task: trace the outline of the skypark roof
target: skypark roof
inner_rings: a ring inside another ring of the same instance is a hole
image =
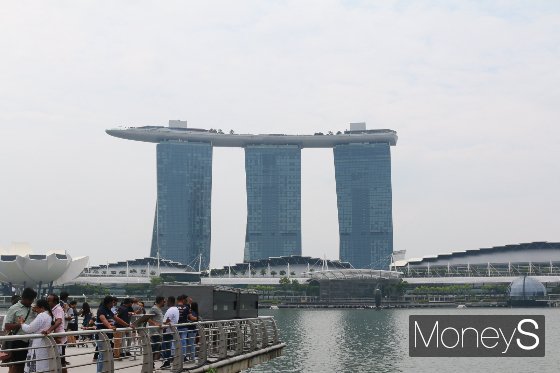
[[[180,128],[157,126],[147,126],[143,127],[126,127],[106,130],[107,134],[115,137],[137,141],[158,143],[168,141],[185,141],[210,143],[217,147],[245,147],[251,145],[293,145],[303,148],[331,148],[337,145],[356,143],[386,143],[395,146],[398,138],[395,131],[387,129],[356,131],[347,131],[339,134],[327,135],[320,133],[313,135],[260,134],[230,134],[211,132],[204,130],[192,128]]]

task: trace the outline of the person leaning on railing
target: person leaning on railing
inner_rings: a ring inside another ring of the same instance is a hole
[[[162,354],[164,358],[164,362],[160,368],[161,369],[165,369],[171,366],[171,358],[174,354],[175,347],[173,339],[173,332],[170,328],[166,328],[163,333],[162,350]],[[169,296],[167,300],[168,308],[164,316],[165,324],[174,325],[178,323],[179,317],[179,311],[175,304],[175,297]]]
[[[132,339],[132,334],[130,331],[116,332],[114,338],[114,358],[116,359],[127,356],[131,356],[130,350]],[[132,307],[132,299],[128,298],[125,298],[114,316],[115,324],[117,327],[130,328],[134,328],[131,322],[131,315],[134,314]]]
[[[163,320],[164,316],[162,309],[165,305],[165,298],[162,296],[157,296],[153,305],[149,312],[155,316],[147,320],[150,326],[158,326],[160,329],[153,328],[149,329],[149,332],[152,346],[153,356],[153,361],[159,360],[161,355],[162,335],[162,329],[164,324]],[[155,362],[154,365],[155,368]]]
[[[11,334],[22,335],[24,333],[18,320],[22,316],[24,320],[24,324],[30,324],[35,317],[35,313],[32,311],[31,306],[37,294],[32,288],[26,288],[22,293],[21,300],[20,300],[9,308],[6,314],[4,328],[7,333]],[[23,373],[27,354],[26,348],[30,345],[28,340],[15,340],[10,343],[8,347],[4,346],[4,349],[22,349],[24,350],[12,351],[10,354],[9,361],[13,364],[9,366],[9,373]]]
[[[96,324],[97,330],[110,329],[114,331],[116,328],[113,323],[114,323],[114,314],[111,310],[113,303],[113,296],[107,295],[98,309],[97,312]],[[108,347],[103,339],[97,334],[96,335],[98,353],[97,368],[97,372],[99,373],[103,371],[104,354],[107,353]],[[112,340],[113,337],[113,333],[106,333],[107,337]]]
[[[51,308],[45,299],[41,299],[37,301],[33,310],[38,316],[29,324],[25,324],[25,320],[22,316],[18,318],[18,322],[21,326],[21,330],[26,334],[35,334],[47,331],[55,323]],[[41,372],[45,372],[49,370],[48,350],[46,348],[48,345],[45,338],[35,338],[31,340],[31,345],[26,358],[27,361],[25,369],[25,373]]]
[[[185,356],[185,360],[194,360],[196,357],[197,333],[197,326],[193,324],[189,324],[191,325],[187,325],[187,352]],[[198,303],[196,302],[191,302],[190,307],[190,311],[188,315],[188,319],[189,323],[194,323],[202,320],[199,318]]]
[[[59,296],[53,293],[47,296],[47,301],[52,311],[53,317],[54,315],[55,322],[48,330],[43,332],[43,334],[47,334],[52,332],[57,333],[64,333],[64,324],[65,312],[60,302]],[[65,350],[64,345],[67,339],[66,335],[61,337],[55,337],[55,342],[57,343],[57,347],[58,351],[61,356],[61,364],[64,368],[67,364],[65,356]]]
[[[188,296],[184,294],[182,294],[177,297],[177,303],[176,307],[177,307],[179,313],[178,324],[185,324],[189,322],[188,316],[190,313],[190,306],[187,302]],[[187,329],[185,325],[176,327],[180,336],[181,346],[183,351],[183,355],[186,361],[187,357],[187,345],[188,341],[187,337]]]

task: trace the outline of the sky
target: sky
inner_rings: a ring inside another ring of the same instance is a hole
[[[350,122],[366,122],[369,129],[386,128],[396,130],[400,139],[392,151],[394,250],[406,250],[408,257],[534,241],[560,242],[560,1],[198,1],[3,1],[0,16],[0,253],[14,242],[29,242],[36,254],[56,249],[74,256],[89,255],[91,264],[149,256],[156,195],[155,144],[118,139],[105,134],[105,129],[121,126],[166,125],[169,119],[188,120],[189,126],[247,133],[307,134],[348,129]],[[246,217],[244,158],[243,149],[215,148],[213,161],[211,266],[216,267],[242,262]],[[302,149],[302,254],[338,259],[338,231],[333,157],[331,149]]]

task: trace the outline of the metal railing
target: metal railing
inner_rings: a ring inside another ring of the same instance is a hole
[[[6,348],[1,351],[8,353],[25,350],[29,350],[25,364],[35,364],[38,372],[60,372],[64,369],[70,373],[92,372],[91,366],[97,366],[97,372],[113,372],[121,370],[146,373],[154,373],[157,363],[169,367],[171,372],[196,369],[209,364],[280,345],[276,323],[273,317],[265,317],[199,322],[162,327],[154,326],[133,328],[119,328],[115,330],[86,330],[74,332],[1,336],[0,344],[10,341],[26,339],[30,342],[30,348]],[[65,354],[62,353],[62,345],[56,343],[60,338],[74,336],[77,341],[65,343]],[[7,362],[1,366],[9,366],[17,363]],[[65,360],[69,363],[64,367]]]

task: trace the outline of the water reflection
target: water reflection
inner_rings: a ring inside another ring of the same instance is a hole
[[[367,310],[304,310],[282,309],[268,312],[276,317],[277,323],[281,329],[280,333],[282,340],[288,343],[284,356],[264,365],[251,369],[250,372],[331,372],[362,371],[367,367],[367,371],[386,372],[401,371],[395,368],[395,359],[401,359],[402,349],[402,330],[398,328],[394,313],[390,312]]]
[[[462,373],[486,371],[511,373],[520,371],[529,372],[559,372],[560,358],[556,351],[560,341],[560,309],[503,309],[462,309],[385,310],[381,311],[369,310],[339,309],[316,310],[304,309],[261,310],[260,315],[273,315],[276,319],[282,341],[287,343],[283,356],[246,371],[252,373],[287,372],[417,372],[421,373],[444,372]],[[408,353],[408,319],[411,314],[457,314],[457,313],[485,315],[483,314],[544,314],[546,319],[546,358],[409,358]]]
[[[370,371],[383,372],[396,371],[394,361],[398,354],[400,346],[398,342],[399,341],[398,330],[395,324],[394,313],[370,310],[340,310],[341,317],[344,321],[341,324],[345,333],[341,336],[343,349],[341,369],[336,371],[344,371],[344,367],[356,369],[363,368],[365,364],[369,365]],[[367,362],[363,360],[367,357]]]

